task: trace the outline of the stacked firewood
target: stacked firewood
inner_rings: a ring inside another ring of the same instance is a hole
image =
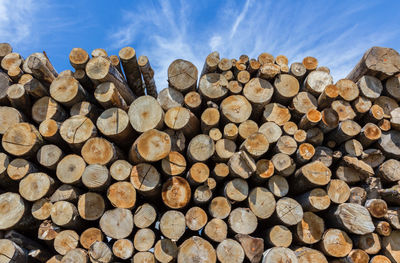
[[[189,61],[177,59],[168,67],[168,87],[157,92],[153,70],[146,55],[138,57],[132,47],[121,48],[118,55],[108,55],[104,49],[93,50],[91,56],[81,48],[73,48],[68,58],[74,69],[57,73],[45,53],[34,53],[25,59],[4,42],[0,47],[1,70],[0,75],[0,262],[135,262],[188,263],[293,262],[305,263],[336,262],[378,263],[400,262],[400,56],[394,49],[375,47],[369,49],[346,78],[334,82],[328,67],[318,65],[318,60],[311,56],[290,64],[285,56],[261,53],[256,60],[244,54],[237,59],[221,58],[218,52],[208,54],[201,72]]]

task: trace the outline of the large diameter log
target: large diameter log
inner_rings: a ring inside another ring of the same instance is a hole
[[[102,113],[97,119],[96,125],[100,132],[114,141],[122,145],[124,143],[129,143],[129,141],[132,141],[132,136],[133,130],[131,124],[130,126],[129,118],[128,114],[124,110],[117,108],[109,108]]]
[[[284,104],[288,104],[292,98],[298,94],[300,88],[299,81],[294,77],[288,74],[280,74],[275,78],[274,83],[275,90],[274,95],[274,100],[280,103]]]
[[[177,59],[170,64],[168,68],[168,80],[169,86],[176,89],[184,94],[188,93],[187,92],[195,90],[197,83],[198,71],[195,65],[188,61],[180,59]]]
[[[345,202],[349,199],[350,195],[350,188],[345,181],[338,179],[332,179],[327,186],[327,193],[330,199],[333,203],[340,204]]]
[[[241,245],[236,241],[232,239],[226,239],[224,240],[218,244],[216,251],[218,260],[222,263],[242,263],[244,260],[245,254],[243,249]]]
[[[133,185],[129,182],[116,182],[109,187],[107,191],[107,197],[113,206],[115,207],[131,209],[135,206],[136,200],[136,191]]]
[[[150,96],[142,96],[138,98],[130,105],[128,115],[129,113],[130,122],[132,126],[136,131],[141,133],[147,131],[151,129],[161,129],[163,125],[164,113],[160,105],[156,99]]]
[[[101,230],[108,236],[115,239],[120,239],[125,238],[130,235],[133,229],[133,217],[131,211],[127,209],[121,208],[114,208],[116,209],[106,211],[102,216],[99,222]]]
[[[133,166],[131,172],[130,177],[130,181],[139,193],[144,196],[155,196],[158,192],[160,188],[161,180],[160,174],[155,167],[149,164],[145,163],[140,163],[140,164]]]
[[[303,192],[316,187],[321,186],[327,185],[329,183],[331,176],[331,172],[329,168],[320,161],[314,161],[307,164],[298,169],[294,175],[293,179],[295,183],[292,185],[296,185],[296,189],[292,189],[296,192]]]
[[[400,132],[395,130],[391,130],[387,132],[382,132],[381,138],[377,142],[379,147],[384,153],[387,157],[392,157],[399,158],[400,156]]]
[[[19,262],[23,263],[28,262],[28,256],[24,250],[19,246],[15,243],[8,239],[0,239],[0,262],[5,263]]]
[[[99,56],[91,59],[89,61],[86,65],[86,71],[89,78],[98,83],[109,82],[113,82],[118,91],[127,103],[130,104],[134,100],[135,96],[132,91],[128,86],[128,85],[116,68],[111,65],[111,61],[103,57]]]
[[[194,236],[188,239],[187,239],[180,245],[177,258],[177,263],[195,262],[200,260],[205,263],[215,263],[217,259],[216,253],[212,245],[207,241],[202,238],[197,236]]]
[[[97,164],[91,164],[87,166],[86,166],[85,170],[82,175],[81,179],[84,186],[86,186],[89,190],[96,191],[101,191],[105,190],[110,183],[111,179],[108,169],[105,166]]]
[[[189,183],[183,178],[177,176],[173,176],[164,183],[162,189],[162,194],[161,194],[164,204],[173,209],[177,209],[185,207],[189,203],[191,196],[191,191]]]
[[[94,92],[94,96],[97,101],[102,107],[106,109],[112,107],[117,107],[127,111],[128,107],[128,106],[123,97],[121,96],[113,82],[103,82],[97,86]]]
[[[296,236],[300,242],[307,244],[313,244],[317,243],[321,239],[325,229],[325,224],[323,218],[322,218],[315,214],[311,212],[305,212],[303,216],[303,219],[297,224],[296,229]]]
[[[62,123],[60,127],[60,134],[63,140],[68,143],[71,148],[75,150],[79,150],[89,138],[94,137],[97,135],[96,127],[90,119],[84,116],[78,115],[74,115]]]
[[[183,213],[178,211],[170,210],[165,213],[162,216],[160,220],[160,230],[163,235],[173,241],[176,241],[180,239],[184,233],[186,228],[185,219],[185,217]]]
[[[65,156],[58,164],[56,170],[56,174],[58,179],[62,182],[66,184],[78,184],[80,181],[83,173],[86,167],[86,164],[83,158],[78,155],[72,154]]]
[[[221,74],[215,73],[210,73],[201,77],[199,84],[199,92],[206,100],[210,100],[216,102],[218,102],[224,98],[225,98],[228,93],[228,88],[227,90],[228,82],[225,77]]]
[[[148,203],[144,203],[135,210],[134,215],[134,223],[136,227],[141,228],[146,228],[151,226],[155,221],[157,217],[157,213],[154,207]]]
[[[74,77],[70,76],[60,76],[53,81],[50,86],[50,94],[53,99],[67,107],[71,107],[75,104],[86,99],[88,95],[80,84]]]
[[[322,240],[320,244],[322,250],[327,256],[336,257],[344,257],[348,255],[352,249],[353,245],[353,243],[349,236],[348,237],[347,233],[341,230],[337,229],[327,229],[322,237]]]
[[[333,84],[333,80],[332,76],[328,73],[321,71],[312,71],[307,77],[305,81],[305,86],[306,90],[315,96],[319,96],[324,90],[327,86]]]
[[[339,96],[343,98],[346,101],[352,101],[359,97],[359,89],[356,83],[351,80],[347,79],[339,79],[341,80],[337,81],[335,85],[338,87],[339,92]]]
[[[222,115],[227,121],[239,124],[243,122],[249,118],[252,112],[252,107],[248,100],[243,96],[239,95],[231,95],[223,100],[220,105],[221,113]]]
[[[263,79],[257,78],[253,78],[245,85],[243,90],[243,94],[246,98],[252,105],[252,114],[256,120],[261,116],[262,112],[263,114],[264,106],[270,102],[274,93],[274,89],[272,85],[267,81]]]
[[[16,123],[6,131],[2,138],[2,146],[4,150],[13,155],[21,157],[24,156],[33,156],[43,143],[42,137],[37,129],[32,125],[28,123],[22,122],[24,123]]]
[[[18,194],[10,192],[5,192],[7,193],[0,194],[0,230],[17,229],[21,229],[29,227],[32,227],[32,217],[30,216],[30,212],[25,202],[22,197]]]
[[[386,182],[394,183],[400,180],[400,161],[395,159],[389,159],[382,163],[379,167],[378,174],[382,180],[383,179]]]
[[[81,154],[86,163],[90,164],[94,164],[107,165],[118,159],[123,156],[122,152],[113,144],[103,138],[99,137],[94,137],[86,141],[81,150]]]
[[[256,229],[258,224],[257,222],[257,218],[251,210],[247,208],[239,208],[241,207],[234,209],[230,214],[228,219],[228,223],[230,228],[234,233],[241,234],[249,234],[253,233]]]
[[[340,205],[332,210],[332,215],[331,219],[334,223],[342,228],[346,229],[348,232],[360,235],[371,233],[376,229],[372,221],[370,214],[366,208],[360,205],[351,203],[345,203]]]
[[[13,48],[12,47],[9,43],[0,43],[0,61],[7,55],[11,53],[12,53]]]
[[[298,263],[298,260],[295,254],[291,249],[282,247],[274,247],[267,250],[263,253],[263,256],[262,263],[286,262],[289,262]]]
[[[131,161],[136,162],[155,162],[163,159],[170,153],[171,149],[171,138],[167,133],[153,129],[152,129],[145,132],[138,137],[132,145],[129,152],[129,157]]]
[[[347,76],[346,78],[356,82],[364,75],[374,76],[381,80],[387,79],[389,77],[399,72],[400,64],[400,56],[398,52],[393,49],[389,48],[377,47],[375,46],[366,51],[361,59],[358,63],[353,69]]]
[[[295,250],[295,253],[297,257],[299,263],[328,263],[327,259],[326,258],[319,250],[313,249],[306,247],[302,247]]]
[[[19,192],[23,198],[31,202],[39,200],[43,197],[48,196],[55,190],[55,182],[53,178],[44,173],[38,172],[40,173],[32,173],[28,175],[21,180],[19,184]]]

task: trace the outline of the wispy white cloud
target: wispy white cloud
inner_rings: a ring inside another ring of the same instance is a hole
[[[354,7],[344,4],[320,2],[253,1],[248,0],[244,2],[236,2],[230,1],[217,5],[212,5],[212,9],[217,8],[215,15],[209,15],[203,18],[202,12],[200,21],[195,20],[199,15],[195,5],[182,1],[169,1],[151,2],[150,6],[146,3],[141,6],[135,6],[135,11],[123,12],[124,24],[119,26],[116,31],[110,34],[109,41],[115,43],[114,48],[120,48],[125,45],[140,46],[139,53],[147,55],[156,71],[156,81],[159,88],[164,88],[167,84],[167,68],[174,59],[181,58],[192,61],[200,71],[207,54],[216,50],[220,52],[221,57],[236,58],[243,54],[256,58],[261,52],[268,52],[274,55],[284,54],[288,57],[290,62],[300,61],[306,56],[313,56],[317,57],[321,65],[329,67],[335,80],[345,77],[364,52],[371,46],[384,44],[400,35],[400,29],[386,24],[375,24],[373,29],[362,19],[355,19],[360,12],[372,12],[376,4],[370,3],[361,7],[354,1]],[[145,36],[146,40],[142,41]]]

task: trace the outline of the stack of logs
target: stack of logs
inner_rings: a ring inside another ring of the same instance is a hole
[[[369,49],[348,76],[334,83],[328,67],[319,66],[316,58],[310,56],[289,65],[287,57],[263,53],[256,59],[243,55],[236,59],[220,58],[218,51],[208,54],[201,74],[191,62],[180,59],[173,61],[168,70],[168,87],[157,93],[153,71],[146,56],[137,57],[134,48],[126,47],[110,57],[104,49],[93,50],[91,56],[81,48],[73,48],[68,58],[75,71],[68,70],[57,73],[45,53],[34,53],[25,59],[4,42],[0,47],[0,126],[1,142],[0,165],[0,262],[76,262],[149,262],[207,263],[274,262],[311,263],[336,262],[379,263],[400,262],[400,56],[394,49],[375,47]]]

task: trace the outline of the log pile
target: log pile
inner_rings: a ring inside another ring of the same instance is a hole
[[[307,57],[301,62],[289,63],[286,57],[262,53],[256,59],[243,55],[237,59],[221,58],[218,52],[212,52],[206,58],[201,72],[191,62],[181,59],[173,61],[168,68],[168,87],[157,92],[149,57],[136,55],[134,48],[125,47],[116,55],[108,55],[104,49],[93,50],[90,55],[81,48],[73,48],[68,58],[74,69],[57,73],[45,53],[35,53],[26,58],[13,51],[9,44],[3,43],[0,47],[1,70],[0,75],[0,262],[134,262],[220,262],[224,263],[261,262],[323,263],[328,262],[400,262],[400,56],[394,49],[375,47],[369,49],[346,78],[334,82],[328,67],[319,65],[315,57]]]

